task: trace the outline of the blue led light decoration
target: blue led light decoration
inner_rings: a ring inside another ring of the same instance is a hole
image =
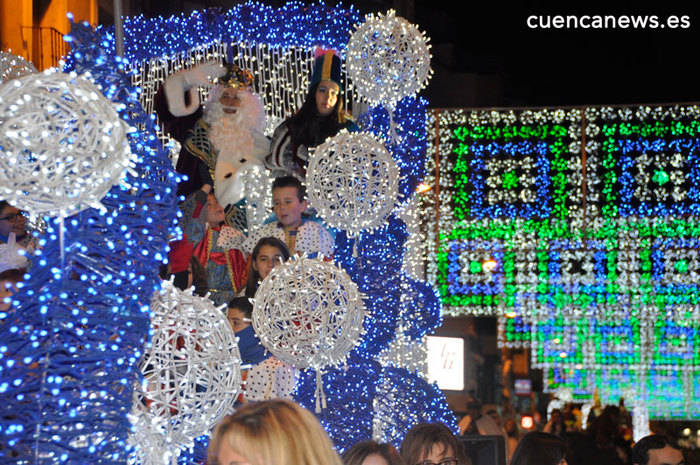
[[[169,235],[174,232],[176,218],[175,175],[166,154],[155,136],[152,119],[141,110],[137,92],[123,71],[124,63],[115,58],[88,26],[75,24],[72,36],[73,54],[71,69],[81,73],[89,70],[95,82],[109,100],[123,104],[118,115],[131,126],[142,125],[146,130],[131,132],[128,137],[132,153],[137,156],[136,176],[128,175],[126,180],[130,187],[113,187],[101,201],[107,210],[87,209],[65,220],[65,260],[61,266],[58,223],[49,219],[45,234],[39,237],[40,248],[20,290],[14,297],[11,310],[0,315],[0,444],[0,463],[45,464],[124,463],[126,459],[132,386],[137,377],[137,364],[147,338],[149,325],[148,301],[158,285],[157,268],[164,258]]]
[[[445,424],[455,434],[459,433],[454,415],[447,404],[444,394],[439,389],[435,383],[431,384],[422,378],[402,368],[390,367],[384,367],[381,373],[375,400],[374,437],[378,442],[388,442],[399,448],[405,434],[410,428],[420,423],[432,423],[439,422]]]
[[[341,453],[359,441],[372,439],[373,402],[381,368],[377,362],[351,355],[348,359],[346,366],[324,370],[323,374],[324,382],[324,389],[327,405],[321,412],[316,414],[324,427],[332,438],[337,449]],[[296,401],[309,410],[314,412],[315,406],[316,375],[312,369],[301,374],[294,397]]]
[[[401,171],[401,177],[399,183],[399,202],[406,202],[416,192],[416,188],[425,175],[425,160],[427,145],[426,118],[427,102],[424,98],[406,97],[398,101],[394,114],[394,119],[398,124],[396,131],[399,138],[399,143],[386,136],[390,133],[390,116],[388,111],[381,106],[373,107],[367,112],[360,116],[358,123],[364,130],[384,138],[388,148]]]

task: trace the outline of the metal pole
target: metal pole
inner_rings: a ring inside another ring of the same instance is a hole
[[[122,57],[124,56],[124,38],[122,18],[122,4],[121,0],[113,0],[114,10],[115,39],[116,41],[116,55]]]

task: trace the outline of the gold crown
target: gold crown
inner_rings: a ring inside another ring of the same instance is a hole
[[[249,70],[243,69],[237,65],[227,64],[226,65],[227,71],[225,75],[218,79],[218,83],[229,87],[247,89],[253,87],[253,75]]]

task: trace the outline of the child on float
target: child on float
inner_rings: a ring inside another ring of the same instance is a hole
[[[194,254],[206,271],[207,281],[209,286],[210,298],[217,305],[224,305],[241,292],[246,281],[246,260],[243,252],[237,248],[231,245],[235,237],[244,238],[243,234],[235,228],[224,224],[225,216],[224,210],[217,200],[210,185],[206,184],[202,188],[189,196],[180,206],[182,213],[180,221],[180,226],[194,248]]]
[[[334,250],[334,241],[331,235],[319,222],[313,221],[304,215],[307,205],[305,188],[299,180],[291,175],[274,179],[272,187],[273,207],[277,220],[263,225],[251,232],[248,238],[242,241],[242,248],[247,252],[252,252],[253,247],[264,237],[276,237],[286,245],[291,254],[299,254],[303,253],[312,258],[319,256],[332,257]],[[240,238],[234,239],[241,242]]]
[[[307,150],[321,144],[329,137],[336,135],[342,129],[355,130],[356,128],[349,113],[344,110],[343,105],[341,78],[341,60],[333,51],[317,50],[309,89],[302,107],[292,116],[278,126],[273,134],[271,145],[271,153],[265,157],[265,166],[271,170],[273,176],[292,175],[303,181],[305,178],[309,155]]]
[[[271,270],[282,262],[286,262],[291,256],[290,252],[284,242],[277,238],[268,236],[262,238],[258,241],[253,249],[251,254],[247,277],[247,282],[245,292],[245,296],[249,298],[254,298],[260,282],[267,277]]]
[[[245,394],[242,401],[256,401],[274,398],[291,398],[291,393],[296,383],[296,370],[291,366],[280,361],[266,351],[255,334],[251,324],[253,308],[250,297],[254,297],[260,281],[266,278],[274,267],[287,260],[290,255],[284,243],[274,237],[267,237],[260,240],[252,252],[245,297],[237,297],[229,303],[227,317],[237,337],[242,363],[252,367],[243,373],[245,383]]]

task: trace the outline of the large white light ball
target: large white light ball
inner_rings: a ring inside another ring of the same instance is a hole
[[[315,149],[308,165],[306,179],[309,203],[317,210],[318,214],[330,226],[347,231],[349,236],[354,236],[363,231],[368,231],[381,226],[392,211],[397,200],[399,175],[398,167],[383,144],[370,134],[358,132],[350,133],[343,131],[326,141]]]
[[[415,25],[400,17],[395,16],[394,10],[389,10],[386,15],[367,15],[366,20],[351,36],[346,51],[348,76],[360,96],[372,104],[381,104],[392,108],[402,98],[415,95],[426,86],[432,72],[430,65],[431,58],[429,40]]]
[[[300,369],[311,368],[318,370],[343,363],[349,352],[357,343],[363,331],[365,307],[357,287],[344,270],[337,267],[331,262],[303,257],[292,257],[288,262],[277,265],[262,282],[256,293],[252,320],[254,329],[261,342],[275,357]]]
[[[151,304],[151,345],[146,351],[140,363],[143,379],[134,389],[131,420],[136,429],[133,440],[138,446],[138,452],[142,457],[159,456],[166,452],[159,449],[164,447],[175,453],[191,445],[194,439],[209,432],[226,415],[232,413],[235,400],[241,389],[241,359],[234,333],[223,312],[208,299],[193,295],[191,290],[181,291],[168,281],[164,281],[161,290],[154,294]]]
[[[112,186],[119,183],[130,162],[131,155],[126,135],[129,127],[118,116],[114,104],[104,97],[98,88],[88,79],[72,74],[49,71],[44,73],[29,75],[0,84],[0,196],[15,206],[32,214],[65,217],[92,206],[100,207],[100,201]]]
[[[13,79],[19,78],[26,75],[36,73],[37,70],[33,64],[22,57],[4,51],[0,51],[0,83]]]

